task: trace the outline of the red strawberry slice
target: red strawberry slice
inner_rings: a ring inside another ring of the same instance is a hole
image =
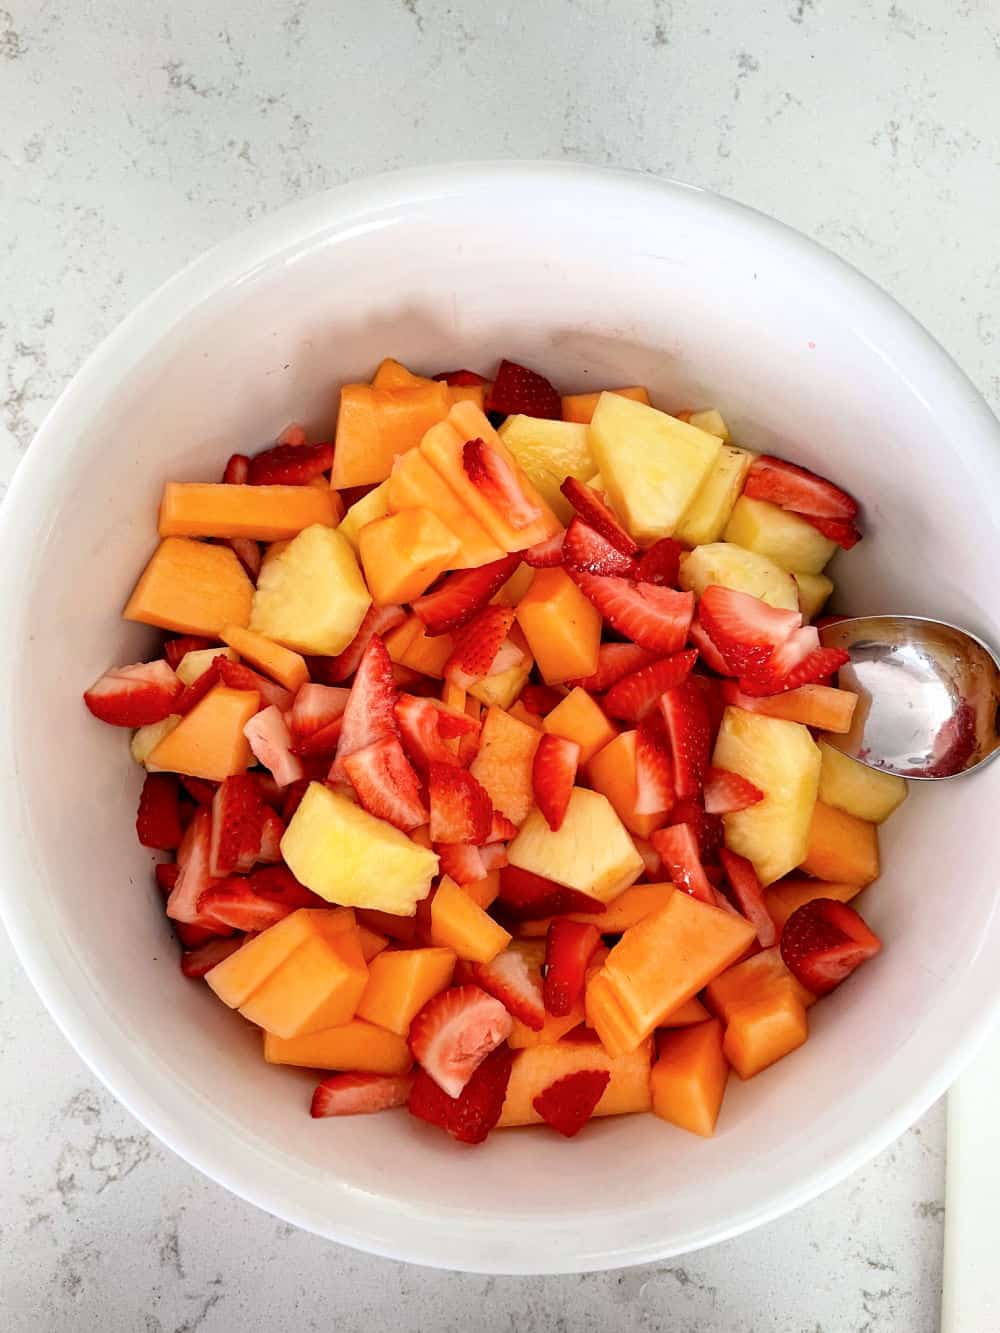
[[[488,872],[483,856],[484,848],[466,844],[436,843],[434,849],[439,857],[439,866],[442,876],[448,876],[461,886],[476,883],[485,878]]]
[[[820,517],[808,514],[797,515],[804,519],[830,540],[835,541],[843,550],[850,550],[861,540],[862,535],[851,521]]]
[[[345,757],[342,764],[363,808],[373,815],[407,832],[428,822],[428,812],[421,799],[419,777],[407,758],[397,736],[384,736],[377,741]]]
[[[496,450],[487,445],[481,437],[465,442],[463,450],[463,468],[470,481],[489,503],[503,515],[512,527],[519,530],[528,526],[540,518],[543,512],[539,504],[528,497],[511,463]]]
[[[277,864],[282,860],[280,848],[280,842],[285,830],[285,823],[278,811],[269,805],[265,804],[260,843],[255,861],[270,864]]]
[[[556,1080],[533,1099],[533,1108],[548,1125],[567,1138],[573,1138],[592,1117],[610,1081],[611,1076],[609,1070],[580,1070]]]
[[[347,687],[310,683],[303,684],[296,694],[289,718],[290,731],[295,739],[300,740],[310,736],[343,717],[350,693]]]
[[[197,705],[220,680],[219,663],[223,660],[227,660],[223,656],[221,654],[213,658],[208,667],[193,681],[188,685],[184,687],[175,704],[173,711],[181,715],[188,713]]]
[[[137,837],[141,845],[160,850],[175,850],[180,846],[183,836],[180,815],[179,786],[178,780],[173,774],[147,774],[141,791],[136,820]]]
[[[717,896],[701,862],[696,832],[692,824],[678,824],[653,832],[650,839],[661,858],[665,869],[675,887],[702,901],[715,905]]]
[[[500,872],[499,900],[508,915],[516,919],[532,919],[572,911],[600,914],[606,910],[603,904],[577,891],[565,888],[554,881],[508,864]]]
[[[488,382],[483,376],[466,369],[457,369],[436,374],[432,378],[437,381],[446,383],[451,386],[464,387],[483,385]]]
[[[674,653],[684,647],[694,610],[694,593],[681,592],[647,583],[635,583],[619,577],[601,576],[581,571],[570,570],[571,577],[614,629],[640,646],[660,655]]]
[[[413,1087],[414,1077],[412,1073],[392,1075],[361,1072],[332,1074],[317,1085],[312,1097],[309,1114],[315,1118],[374,1113],[407,1105]]]
[[[336,752],[343,729],[343,715],[326,726],[299,740],[293,740],[291,747],[292,754],[300,758],[305,765],[320,758],[332,759]]]
[[[532,768],[532,783],[535,802],[550,828],[555,832],[562,826],[574,786],[581,750],[578,743],[553,734],[544,734],[536,748]]]
[[[196,979],[202,978],[213,968],[241,947],[244,942],[242,937],[221,938],[213,937],[196,947],[182,952],[180,965],[182,974],[187,978]]]
[[[305,778],[300,781],[290,784],[286,790],[281,811],[282,817],[286,824],[290,821],[302,800],[309,785],[310,780]]]
[[[198,926],[185,923],[173,922],[173,932],[184,950],[194,949],[212,939],[229,938],[235,933],[232,929],[205,917],[206,926]]]
[[[698,612],[700,624],[710,637],[724,660],[730,675],[740,675],[766,663],[773,651],[802,625],[801,613],[773,608],[760,599],[745,593],[711,584],[700,597]]]
[[[258,712],[244,727],[244,734],[255,757],[270,773],[278,787],[283,789],[304,776],[303,766],[299,758],[291,750],[292,739],[283,714],[278,708],[272,705]]]
[[[241,932],[256,932],[263,931],[276,924],[296,909],[292,904],[286,905],[275,899],[257,896],[242,877],[235,876],[224,880],[216,887],[210,888],[201,894],[198,905],[199,914],[203,917]]]
[[[452,1098],[457,1098],[481,1062],[508,1038],[512,1028],[511,1016],[500,1001],[477,986],[469,985],[446,990],[433,997],[412,1020],[408,1040],[413,1056],[442,1091]]]
[[[159,862],[154,867],[154,875],[157,886],[163,895],[168,896],[176,883],[180,873],[180,869],[176,862]]]
[[[509,819],[499,811],[494,808],[490,831],[486,844],[491,844],[512,839],[517,833],[517,826]]]
[[[522,558],[525,563],[534,568],[556,567],[562,563],[563,555],[563,548],[566,532],[560,531],[552,536],[524,549],[521,553]]]
[[[452,632],[467,624],[480,609],[489,603],[491,599],[509,579],[520,562],[520,554],[514,553],[480,567],[450,574],[432,591],[412,602],[412,609],[423,622],[431,636]]]
[[[493,870],[501,868],[507,864],[507,849],[505,843],[498,841],[491,841],[479,849],[483,864],[487,873]]]
[[[593,694],[598,694],[610,689],[621,679],[656,661],[657,654],[631,643],[604,643],[599,647],[597,671],[590,676],[566,682],[569,686],[582,688]]]
[[[541,1030],[545,1020],[545,1009],[543,1004],[541,974],[538,968],[529,966],[525,955],[513,947],[509,947],[490,962],[473,964],[472,971],[475,982],[485,991],[499,1000],[511,1015],[533,1030]]]
[[[300,423],[291,422],[277,435],[275,443],[279,445],[301,446],[307,442],[307,434],[305,429]]]
[[[303,907],[328,907],[327,902],[301,884],[287,867],[283,863],[258,867],[245,877],[245,882],[256,895],[296,908]]]
[[[136,664],[114,669],[101,676],[83,695],[86,706],[96,718],[111,725],[133,728],[159,722],[173,712],[183,687],[171,667],[164,659],[152,662]]]
[[[806,626],[793,632],[784,643],[778,645],[766,662],[750,668],[740,679],[739,689],[747,695],[759,697],[782,693],[810,683],[824,682],[850,660],[847,652],[840,649],[820,647],[819,631],[813,626]]]
[[[712,671],[724,676],[730,675],[729,665],[698,618],[696,617],[689,630],[689,638],[698,650],[702,663]]]
[[[182,785],[192,799],[199,805],[211,805],[218,786],[217,782],[207,780],[186,775],[181,775],[180,780]]]
[[[632,557],[624,554],[596,530],[578,517],[574,517],[567,529],[562,547],[562,563],[569,569],[584,571],[599,575],[614,575],[630,578],[635,575],[636,565]]]
[[[560,419],[562,412],[561,396],[549,381],[538,373],[506,359],[501,361],[491,388],[488,393],[485,404],[485,411],[509,415],[521,414],[537,418]]]
[[[256,582],[262,563],[262,553],[260,545],[257,541],[243,537],[229,538],[226,543],[234,552],[251,580]]]
[[[694,829],[700,858],[703,864],[709,863],[715,859],[723,843],[724,835],[724,826],[720,816],[708,814],[696,798],[685,798],[678,801],[671,811],[668,820],[669,824],[689,824]]]
[[[401,693],[395,707],[395,712],[404,748],[420,773],[426,774],[431,763],[460,766],[458,754],[446,744],[446,740],[479,731],[479,724],[467,714],[460,714],[434,699]]]
[[[611,716],[627,721],[638,722],[653,710],[664,692],[681,684],[686,680],[698,657],[697,651],[689,649],[655,661],[620,679],[608,692],[603,701],[604,710]]]
[[[709,763],[711,744],[711,728],[708,710],[703,691],[692,676],[660,697],[660,707],[667,731],[673,761],[675,790],[678,797],[693,797],[700,791]]]
[[[212,825],[209,858],[209,873],[214,877],[226,876],[237,870],[247,870],[255,863],[260,849],[265,820],[265,809],[257,782],[248,774],[239,774],[225,779],[216,791],[212,806],[211,819]]]
[[[819,996],[829,993],[862,963],[879,952],[882,942],[855,910],[846,904],[831,899],[817,898],[805,904],[792,913],[784,925],[780,942],[781,955],[787,967],[806,989]]]
[[[829,481],[804,468],[769,455],[759,455],[752,463],[748,473],[743,492],[747,497],[767,501],[803,516],[810,515],[817,517],[851,521],[857,516],[858,505],[852,497]]]
[[[585,523],[625,556],[632,557],[638,552],[638,545],[625,530],[612,510],[599,492],[572,476],[567,476],[559,489]]]
[[[375,633],[368,643],[357,671],[342,718],[342,726],[335,759],[329,774],[330,781],[341,782],[348,780],[342,761],[349,755],[386,736],[398,735],[398,727],[394,711],[398,696],[392,670],[392,662],[380,636]]]
[[[661,814],[671,809],[676,801],[673,767],[668,751],[668,742],[663,721],[659,713],[648,713],[640,722],[637,729],[635,759],[636,793],[634,810],[637,815]]]
[[[223,473],[222,480],[223,484],[246,484],[248,479],[250,461],[248,456],[240,454],[233,454],[228,460]]]
[[[428,768],[428,788],[430,811],[430,835],[433,842],[460,843],[480,846],[486,842],[491,830],[493,809],[489,794],[468,771],[449,765],[433,763]]]
[[[772,947],[777,942],[777,932],[773,921],[766,907],[763,888],[751,862],[747,859],[726,848],[722,848],[719,853],[722,866],[740,912],[755,928],[760,946],[764,949]]]
[[[636,576],[639,581],[649,582],[661,586],[676,587],[678,582],[680,561],[684,548],[680,543],[671,538],[662,538],[646,551],[639,560]]]
[[[289,711],[293,703],[293,696],[291,692],[241,663],[234,662],[221,655],[215,658],[212,665],[217,666],[220,682],[232,689],[259,692],[261,708],[273,705],[283,713]]]
[[[705,809],[709,814],[722,815],[736,812],[747,808],[761,801],[764,797],[764,793],[752,783],[737,773],[713,766],[707,773],[704,786],[704,799]]]
[[[559,1017],[568,1015],[583,995],[587,968],[595,951],[601,943],[601,935],[593,924],[572,921],[565,917],[557,917],[550,923],[546,939],[545,978],[543,987],[544,1007],[549,1014]]]
[[[279,444],[257,455],[250,460],[247,480],[250,485],[306,485],[332,468],[334,450],[330,443],[303,444]]]
[[[465,689],[490,675],[514,622],[514,609],[499,605],[484,606],[455,636],[453,649],[444,669],[445,679],[459,687]]]
[[[177,855],[179,874],[166,905],[166,915],[174,921],[190,925],[211,927],[212,923],[199,915],[198,905],[201,895],[209,889],[218,885],[219,879],[210,873],[210,857],[213,819],[208,808],[201,806],[196,812],[185,834]]]
[[[185,655],[192,651],[200,651],[216,645],[222,652],[222,645],[213,640],[200,636],[194,636],[188,635],[175,637],[166,641],[164,645],[164,656],[170,667],[175,670]]]
[[[720,728],[726,705],[722,689],[724,682],[695,670],[690,678],[701,691],[706,707],[709,721],[711,744],[713,748]]]
[[[504,1044],[487,1056],[478,1066],[456,1099],[450,1098],[424,1070],[417,1070],[408,1105],[412,1115],[445,1130],[458,1141],[477,1145],[485,1140],[500,1118],[511,1074],[514,1053]]]
[[[366,613],[355,637],[347,648],[339,655],[331,659],[325,669],[324,676],[326,680],[334,682],[345,680],[357,670],[365,650],[373,635],[377,634],[382,637],[406,619],[406,613],[402,607],[394,605],[378,606],[373,604]]]
[[[554,687],[532,682],[524,686],[519,697],[519,701],[528,712],[536,716],[545,716],[561,702],[565,696],[564,692]]]

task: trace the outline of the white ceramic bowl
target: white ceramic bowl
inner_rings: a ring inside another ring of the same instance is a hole
[[[541,369],[567,390],[643,382],[662,405],[719,405],[740,442],[786,455],[833,477],[863,500],[866,539],[839,568],[840,604],[860,613],[895,610],[940,616],[1000,641],[995,583],[1000,428],[965,377],[920,327],[859,274],[781,225],[711,195],[644,177],[572,166],[506,164],[437,168],[355,183],[279,212],[193,265],[146,302],[93,356],[54,408],[8,492],[0,541],[3,700],[0,709],[0,872],[4,918],[29,975],[75,1048],[123,1102],[176,1152],[239,1195],[307,1229],[378,1254],[456,1269],[527,1273],[599,1269],[656,1259],[718,1241],[778,1215],[832,1185],[899,1134],[946,1088],[982,1033],[1000,990],[995,821],[1000,797],[1000,764],[964,782],[917,786],[882,838],[885,875],[865,896],[865,914],[887,943],[883,954],[813,1012],[811,1041],[798,1054],[746,1086],[733,1079],[716,1138],[702,1142],[647,1115],[597,1123],[572,1144],[538,1131],[497,1134],[483,1149],[465,1150],[401,1113],[316,1124],[306,1114],[311,1075],[264,1066],[255,1033],[200,986],[185,981],[132,820],[140,780],[121,733],[94,723],[79,694],[107,665],[138,660],[154,638],[118,614],[155,538],[155,506],[166,478],[214,479],[230,451],[260,448],[292,417],[329,430],[339,382],[366,377],[385,354],[428,372],[456,365],[489,367],[503,354]]]

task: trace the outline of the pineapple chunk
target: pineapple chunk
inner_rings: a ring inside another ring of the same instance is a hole
[[[372,600],[361,574],[353,547],[339,530],[314,524],[295,537],[279,555],[270,558],[261,566],[248,628],[299,652],[321,655],[337,655],[351,643]]]
[[[176,674],[179,680],[185,685],[190,685],[206,671],[217,656],[223,656],[234,662],[238,660],[237,653],[228,647],[211,647],[206,649],[195,650],[187,652],[177,665]]]
[[[691,547],[717,541],[721,536],[743,487],[754,454],[730,445],[723,445],[713,468],[682,517],[674,536]]]
[[[690,425],[714,435],[726,443],[731,439],[727,424],[719,411],[713,408],[692,413],[688,419]]]
[[[469,686],[468,693],[488,707],[494,706],[506,710],[512,706],[529,680],[532,663],[531,656],[526,656],[521,662],[498,674],[484,677]]]
[[[799,603],[799,608],[802,614],[804,623],[809,623],[820,613],[834,590],[834,585],[831,579],[824,574],[810,574],[796,572],[792,574],[797,586]]]
[[[540,812],[533,810],[508,848],[509,863],[591,896],[601,902],[608,902],[637,880],[644,869],[644,863],[624,825],[605,796],[586,789],[574,788],[563,824],[557,832],[553,832]]]
[[[819,574],[837,550],[836,543],[825,537],[806,520],[771,503],[742,496],[736,503],[724,532],[724,540],[766,556],[786,571]]]
[[[561,482],[569,475],[586,482],[597,467],[590,449],[588,426],[574,422],[534,418],[518,414],[507,418],[498,433],[521,467],[562,522],[568,524],[574,511],[560,491]]]
[[[378,519],[386,516],[389,512],[389,479],[386,479],[350,507],[339,525],[338,530],[357,552],[359,544],[358,538],[361,528]]]
[[[178,714],[171,714],[158,722],[140,727],[133,734],[130,744],[131,757],[140,765],[146,765],[149,757],[160,741],[177,727],[183,718]],[[156,771],[154,766],[150,766],[150,771]]]
[[[672,536],[682,517],[710,473],[722,448],[722,442],[716,437],[642,403],[607,392],[602,394],[590,425],[590,444],[596,465],[602,475],[610,502],[639,544],[650,544],[662,537]]]
[[[908,793],[905,779],[896,775],[868,768],[820,739],[819,746],[822,758],[819,786],[819,801],[871,823],[882,823],[903,801]]]
[[[765,557],[728,542],[716,542],[695,548],[681,556],[679,581],[682,589],[694,591],[699,597],[708,586],[716,585],[744,592],[759,598],[775,608],[796,611],[799,607],[797,586],[792,576]]]
[[[438,866],[437,854],[419,845],[387,822],[373,816],[320,783],[312,782],[282,837],[280,847],[285,862],[300,882],[324,899],[337,904],[366,908],[401,916],[414,916],[417,903],[427,896]]]
[[[741,774],[766,794],[762,801],[742,811],[724,816],[726,846],[751,860],[762,884],[770,884],[801,864],[808,850],[811,823],[820,779],[821,755],[806,726],[730,707],[725,712],[714,752],[713,765]]]

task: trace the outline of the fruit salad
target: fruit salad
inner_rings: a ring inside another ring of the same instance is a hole
[[[399,1109],[465,1143],[481,1143],[495,1129],[539,1124],[570,1138],[593,1117],[646,1112],[703,1137],[714,1133],[729,1076],[751,1080],[808,1040],[809,1010],[882,947],[853,901],[879,876],[878,827],[906,796],[904,780],[854,764],[823,738],[849,730],[857,698],[834,684],[845,654],[822,646],[816,622],[834,588],[825,566],[859,540],[857,502],[841,488],[792,462],[739,447],[718,410],[667,410],[639,386],[563,396],[540,373],[504,360],[491,380],[465,369],[424,378],[387,359],[369,383],[344,385],[332,445],[293,425],[261,453],[230,457],[217,481],[168,482],[158,513],[158,542],[123,613],[166,634],[155,660],[112,668],[83,694],[94,718],[131,731],[131,758],[145,770],[136,822],[139,843],[162,854],[152,872],[181,951],[180,968],[260,1031],[264,1061],[321,1071],[310,1109],[317,1118]]]

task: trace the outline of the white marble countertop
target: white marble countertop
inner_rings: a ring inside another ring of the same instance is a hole
[[[141,297],[202,249],[280,204],[360,173],[436,160],[514,156],[570,158],[642,168],[710,187],[776,215],[829,245],[895,294],[944,342],[996,407],[1000,402],[1000,191],[1000,20],[993,0],[717,0],[548,0],[542,3],[426,0],[172,0],[0,0],[0,76],[0,484],[6,482],[49,405],[89,351]],[[503,1279],[441,1274],[368,1258],[291,1229],[226,1194],[150,1139],[84,1068],[48,1019],[4,942],[0,986],[3,1124],[0,1295],[10,1333],[93,1329],[221,1333],[239,1328],[374,1330],[692,1330],[709,1333],[931,1333],[938,1327],[943,1205],[944,1117],[940,1106],[870,1166],[814,1204],[751,1235],[665,1265],[576,1278]]]

